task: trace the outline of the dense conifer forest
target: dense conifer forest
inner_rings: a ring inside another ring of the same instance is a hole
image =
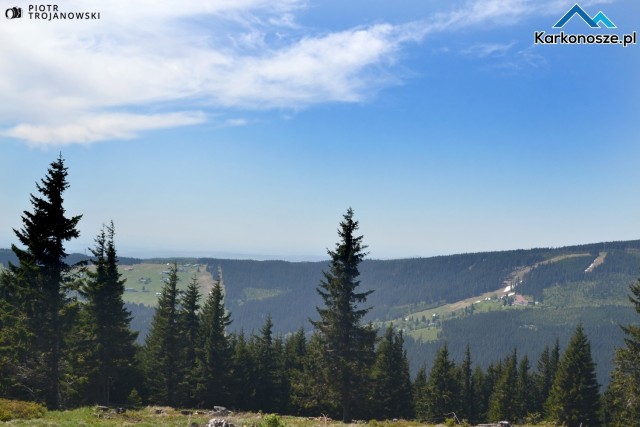
[[[639,416],[640,376],[638,318],[640,311],[640,283],[628,280],[638,272],[640,242],[621,242],[566,248],[440,257],[424,260],[364,261],[366,243],[352,209],[348,209],[338,227],[338,240],[325,263],[254,262],[221,260],[201,260],[218,274],[211,290],[203,294],[195,276],[182,291],[178,286],[178,264],[171,263],[156,306],[151,309],[124,303],[125,284],[118,266],[116,223],[107,223],[97,232],[89,257],[67,255],[65,243],[78,237],[77,225],[83,216],[65,212],[63,194],[69,186],[67,169],[60,155],[37,186],[11,251],[0,251],[5,268],[0,272],[0,398],[42,402],[51,410],[97,404],[139,405],[143,403],[205,409],[220,405],[235,409],[316,416],[323,413],[350,423],[353,419],[413,418],[435,424],[450,418],[476,423],[501,420],[554,421],[568,426],[631,425]],[[545,307],[474,314],[468,310],[441,323],[440,339],[422,344],[409,337],[410,328],[388,322],[407,313],[497,290],[506,281]],[[600,374],[592,354],[601,346],[615,354],[611,368]],[[281,289],[261,299],[247,299],[245,289]],[[133,312],[146,310],[151,316],[138,315],[136,329],[148,331],[142,338],[134,328]],[[497,329],[505,341],[487,340],[487,328]],[[610,375],[610,384],[603,388],[598,376]],[[411,368],[409,355],[425,361]],[[317,297],[309,300],[309,287]],[[141,260],[126,259],[131,265]]]

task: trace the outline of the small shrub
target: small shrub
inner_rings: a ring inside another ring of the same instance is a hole
[[[127,403],[132,406],[137,407],[143,406],[142,405],[142,400],[137,390],[134,388],[129,395],[127,399]]]
[[[455,426],[456,423],[454,419],[452,418],[446,418],[445,420],[445,424],[447,427],[451,427]]]
[[[8,421],[14,419],[27,419],[40,418],[44,416],[46,412],[46,408],[43,405],[33,402],[18,401],[14,400],[0,399],[0,421]]]
[[[264,417],[262,423],[259,425],[262,427],[287,427],[277,414],[269,414],[265,416]]]

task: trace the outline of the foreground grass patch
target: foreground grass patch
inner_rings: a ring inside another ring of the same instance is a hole
[[[204,414],[184,414],[178,409],[149,407],[138,410],[131,410],[118,414],[114,411],[102,412],[93,407],[85,407],[68,411],[50,411],[40,418],[27,420],[14,420],[6,424],[10,426],[59,427],[119,426],[154,427],[158,426],[167,427],[189,427],[194,423],[200,426],[208,422],[211,416]]]
[[[42,405],[32,402],[17,401],[15,400],[0,399],[0,421],[9,421],[15,419],[27,419],[40,418],[44,416],[47,410]]]

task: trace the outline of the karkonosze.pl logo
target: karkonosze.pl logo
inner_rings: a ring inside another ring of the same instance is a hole
[[[5,17],[8,19],[14,19],[21,18],[22,16],[22,8],[16,7],[12,7],[5,10]]]
[[[625,47],[637,44],[637,35],[635,31],[629,34],[568,34],[563,31],[559,33],[546,34],[545,31],[536,31],[534,34],[534,44],[567,44],[571,45],[580,44],[604,44],[621,45]],[[572,8],[567,11],[556,23],[552,28],[562,28],[576,15],[583,20],[585,24],[592,28],[602,29],[601,23],[606,29],[615,29],[618,27],[600,10],[593,18],[582,8],[576,3]]]

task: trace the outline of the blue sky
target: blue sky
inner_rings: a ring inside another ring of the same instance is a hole
[[[59,11],[100,11],[100,21],[46,21],[24,18],[0,21],[0,247],[9,247],[37,180],[43,177],[49,164],[62,152],[70,171],[66,204],[69,214],[83,214],[80,239],[69,244],[70,250],[85,251],[103,223],[113,219],[121,256],[194,255],[318,260],[336,241],[336,226],[348,207],[354,208],[372,258],[394,258],[561,245],[640,238],[640,166],[640,46],[596,45],[534,45],[534,31],[559,32],[551,27],[575,2],[554,0],[374,1],[235,0],[165,1],[67,1],[59,4]],[[636,1],[580,1],[591,17],[602,9],[618,28],[591,30],[575,16],[562,30],[570,34],[629,34],[640,30],[640,6]],[[19,5],[28,13],[28,2],[1,0],[0,10]]]

